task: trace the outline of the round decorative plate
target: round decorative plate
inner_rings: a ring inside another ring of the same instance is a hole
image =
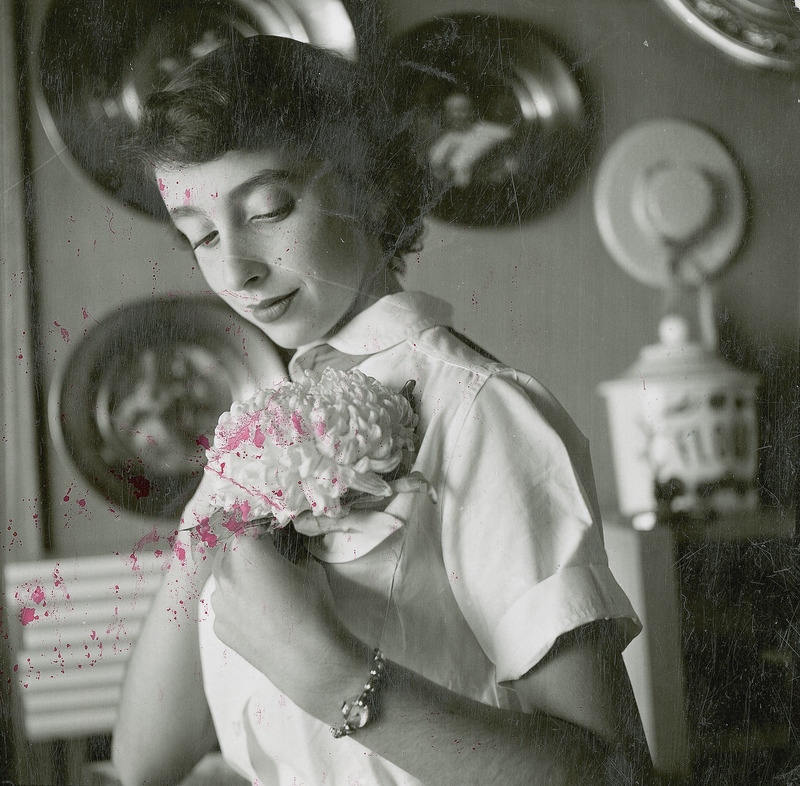
[[[400,35],[393,44],[393,55],[398,60],[398,109],[416,118],[416,131],[421,160],[431,173],[435,193],[441,195],[433,209],[435,217],[467,225],[505,224],[536,217],[561,202],[586,170],[591,145],[599,118],[583,73],[561,43],[542,30],[524,21],[469,13],[436,18]]]
[[[201,297],[189,297],[160,301],[143,301],[123,306],[94,326],[75,348],[51,386],[49,405],[50,429],[57,447],[98,492],[118,506],[146,516],[171,517],[178,516],[199,483],[205,461],[205,448],[211,443],[219,416],[230,408],[232,401],[250,396],[258,387],[270,387],[287,373],[279,352],[260,330],[244,321],[218,300]]]
[[[608,251],[622,268],[641,283],[662,288],[677,284],[696,286],[720,273],[733,259],[742,244],[747,226],[747,201],[743,179],[731,154],[719,139],[707,130],[691,123],[673,119],[655,119],[638,124],[621,135],[606,153],[599,167],[594,190],[595,216],[600,234]]]
[[[662,0],[662,4],[668,9],[690,29],[720,50],[746,65],[792,72],[800,67],[800,10],[794,0]]]
[[[309,41],[355,59],[357,52],[354,30],[341,0],[257,0],[115,0],[99,3],[94,0],[53,0],[42,26],[38,46],[38,79],[34,80],[36,104],[45,130],[56,151],[120,201],[166,220],[166,213],[152,178],[143,173],[126,146],[136,126],[143,103],[153,90],[164,86],[180,69],[222,45],[261,33]]]

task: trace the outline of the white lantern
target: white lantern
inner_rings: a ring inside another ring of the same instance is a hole
[[[600,391],[607,402],[620,511],[642,525],[653,522],[655,512],[683,512],[691,514],[722,513],[753,509],[757,505],[758,423],[756,401],[758,377],[735,368],[700,343],[688,341],[688,331],[685,320],[674,316],[665,318],[660,325],[660,343],[644,347],[634,365],[619,378],[601,384]]]

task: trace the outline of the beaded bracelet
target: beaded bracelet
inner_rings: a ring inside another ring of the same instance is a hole
[[[341,711],[345,721],[340,725],[331,727],[331,734],[337,739],[351,734],[355,731],[364,727],[371,721],[377,718],[380,707],[380,691],[385,678],[385,663],[384,656],[380,649],[375,649],[369,674],[369,678],[360,694],[344,701]]]

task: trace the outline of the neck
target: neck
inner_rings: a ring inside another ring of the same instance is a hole
[[[338,332],[357,315],[371,306],[385,296],[401,292],[402,288],[395,274],[389,270],[387,265],[365,282],[359,294],[348,311],[344,316],[325,337],[326,339]]]

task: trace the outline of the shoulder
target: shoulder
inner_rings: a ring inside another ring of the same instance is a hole
[[[465,337],[460,336],[455,329],[439,324],[418,334],[411,342],[415,352],[422,352],[432,364],[459,369],[486,378],[506,367],[495,358]]]
[[[586,449],[587,441],[568,413],[548,388],[531,375],[503,364],[476,345],[460,337],[448,328],[436,327],[421,334],[415,343],[414,351],[424,355],[432,373],[427,374],[425,394],[441,401],[456,397],[470,406],[465,425],[483,423],[487,417],[492,424],[497,420],[515,423],[521,429],[529,428],[553,432],[570,447],[581,450]]]
[[[435,328],[419,336],[417,351],[425,355],[430,366],[422,394],[420,412],[435,410],[434,420],[446,429],[447,472],[449,479],[462,487],[474,482],[474,473],[480,465],[484,470],[491,467],[503,476],[507,486],[523,484],[528,490],[537,485],[537,480],[560,476],[559,484],[575,485],[579,496],[592,512],[592,516],[599,516],[588,440],[565,409],[547,387],[529,374],[505,365],[468,345],[446,328]]]

